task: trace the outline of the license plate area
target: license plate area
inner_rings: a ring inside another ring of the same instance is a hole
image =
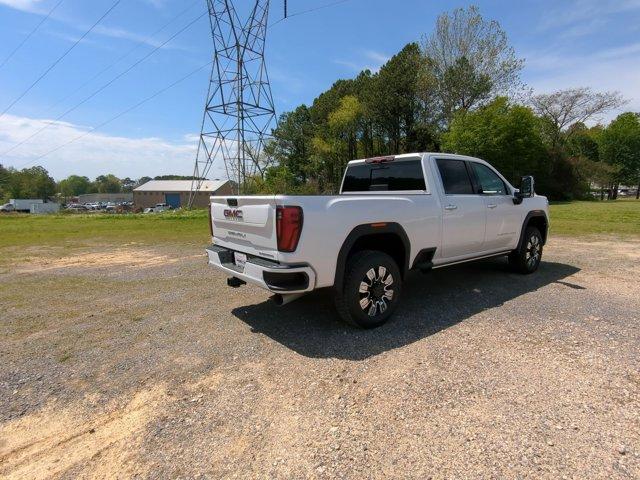
[[[247,255],[243,253],[238,252],[234,252],[233,259],[234,257],[234,264],[238,267],[244,270],[247,259]]]

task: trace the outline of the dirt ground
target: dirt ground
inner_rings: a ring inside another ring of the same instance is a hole
[[[579,240],[553,237],[538,273],[527,277],[511,273],[502,259],[410,276],[399,311],[390,323],[374,331],[357,331],[336,321],[330,292],[317,292],[282,308],[271,305],[265,292],[255,288],[227,289],[225,277],[207,268],[201,247],[129,247],[35,251],[17,261],[4,262],[0,275],[0,475],[7,479],[82,478],[419,478],[590,478],[623,479],[640,478],[640,240],[601,239]]]

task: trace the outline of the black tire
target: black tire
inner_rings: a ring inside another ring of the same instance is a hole
[[[518,249],[513,251],[509,256],[509,264],[518,272],[524,274],[531,274],[537,270],[541,261],[543,250],[543,240],[540,231],[535,227],[527,227],[522,243]]]
[[[366,329],[375,328],[385,323],[395,311],[402,289],[402,280],[399,268],[394,260],[388,255],[378,251],[367,250],[356,253],[347,262],[342,290],[336,292],[336,309],[343,320],[352,325]]]

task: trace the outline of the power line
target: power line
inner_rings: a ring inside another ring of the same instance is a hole
[[[48,13],[23,40],[0,64],[0,69],[2,69],[7,62],[23,47],[26,43],[39,29],[51,16],[64,0],[59,0],[54,6]]]
[[[288,13],[287,7],[285,5],[285,15],[281,18],[270,25],[269,28],[270,28],[283,21],[289,18],[314,12],[323,9],[339,5],[347,2],[351,0],[338,0],[333,2],[315,7],[305,10],[297,12],[292,13]]]
[[[144,99],[107,120],[65,143],[48,151],[17,168],[24,168],[46,157],[87,136],[150,101],[186,80],[205,68],[214,64],[210,61]],[[8,150],[5,154],[20,146],[46,129],[68,114],[75,110],[107,88],[120,78],[128,73],[190,27],[209,12],[204,12],[168,39],[104,85],[70,109],[46,125],[34,134]],[[327,4],[301,11],[292,13],[268,26],[269,29],[287,18],[302,15],[348,2],[349,0],[339,0]],[[59,59],[43,74],[42,78],[53,68],[117,6],[121,0],[117,0],[111,8]],[[3,112],[0,117],[27,93],[41,78]],[[113,63],[117,63],[132,52],[130,52]],[[178,17],[191,8],[192,5],[185,10]],[[166,25],[159,30],[165,29]]]
[[[20,169],[27,167],[27,166],[35,163],[49,155],[56,152],[77,141],[83,138],[134,110],[157,97],[191,77],[202,70],[212,65],[213,61],[210,61],[190,72],[186,75],[157,91],[153,94],[133,105],[129,107],[107,120],[65,143],[58,146],[52,149],[32,160],[18,167]]]
[[[95,97],[114,83],[150,57],[206,15],[209,13],[205,11],[182,28],[176,33],[135,62],[129,67],[83,99],[51,121],[42,126],[41,128],[28,137],[2,153],[2,157],[6,155],[35,137],[53,125],[58,121],[62,119]]]
[[[123,60],[139,49],[144,43],[143,41],[139,41],[137,45],[132,48],[102,69],[75,89],[67,96],[48,107],[45,111],[47,112],[53,109],[59,105],[65,102],[105,73]],[[149,35],[149,38],[153,38],[181,17],[188,11],[192,9],[197,4],[202,0],[196,0],[189,5],[189,6],[173,17],[161,27]],[[14,147],[20,146],[19,144]]]
[[[29,87],[5,108],[0,114],[0,118],[17,103],[28,93],[52,70],[91,32],[98,24],[112,12],[121,1],[122,0],[116,0],[108,10],[77,40],[37,78]]]

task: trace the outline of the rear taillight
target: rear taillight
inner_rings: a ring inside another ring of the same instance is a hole
[[[301,207],[295,206],[278,206],[276,210],[276,226],[278,246],[278,250],[282,252],[293,252],[296,250],[301,233],[303,224],[303,212]]]
[[[213,236],[213,231],[212,212],[212,207],[213,206],[209,205],[208,210],[208,216],[209,228],[211,236],[212,238]]]

